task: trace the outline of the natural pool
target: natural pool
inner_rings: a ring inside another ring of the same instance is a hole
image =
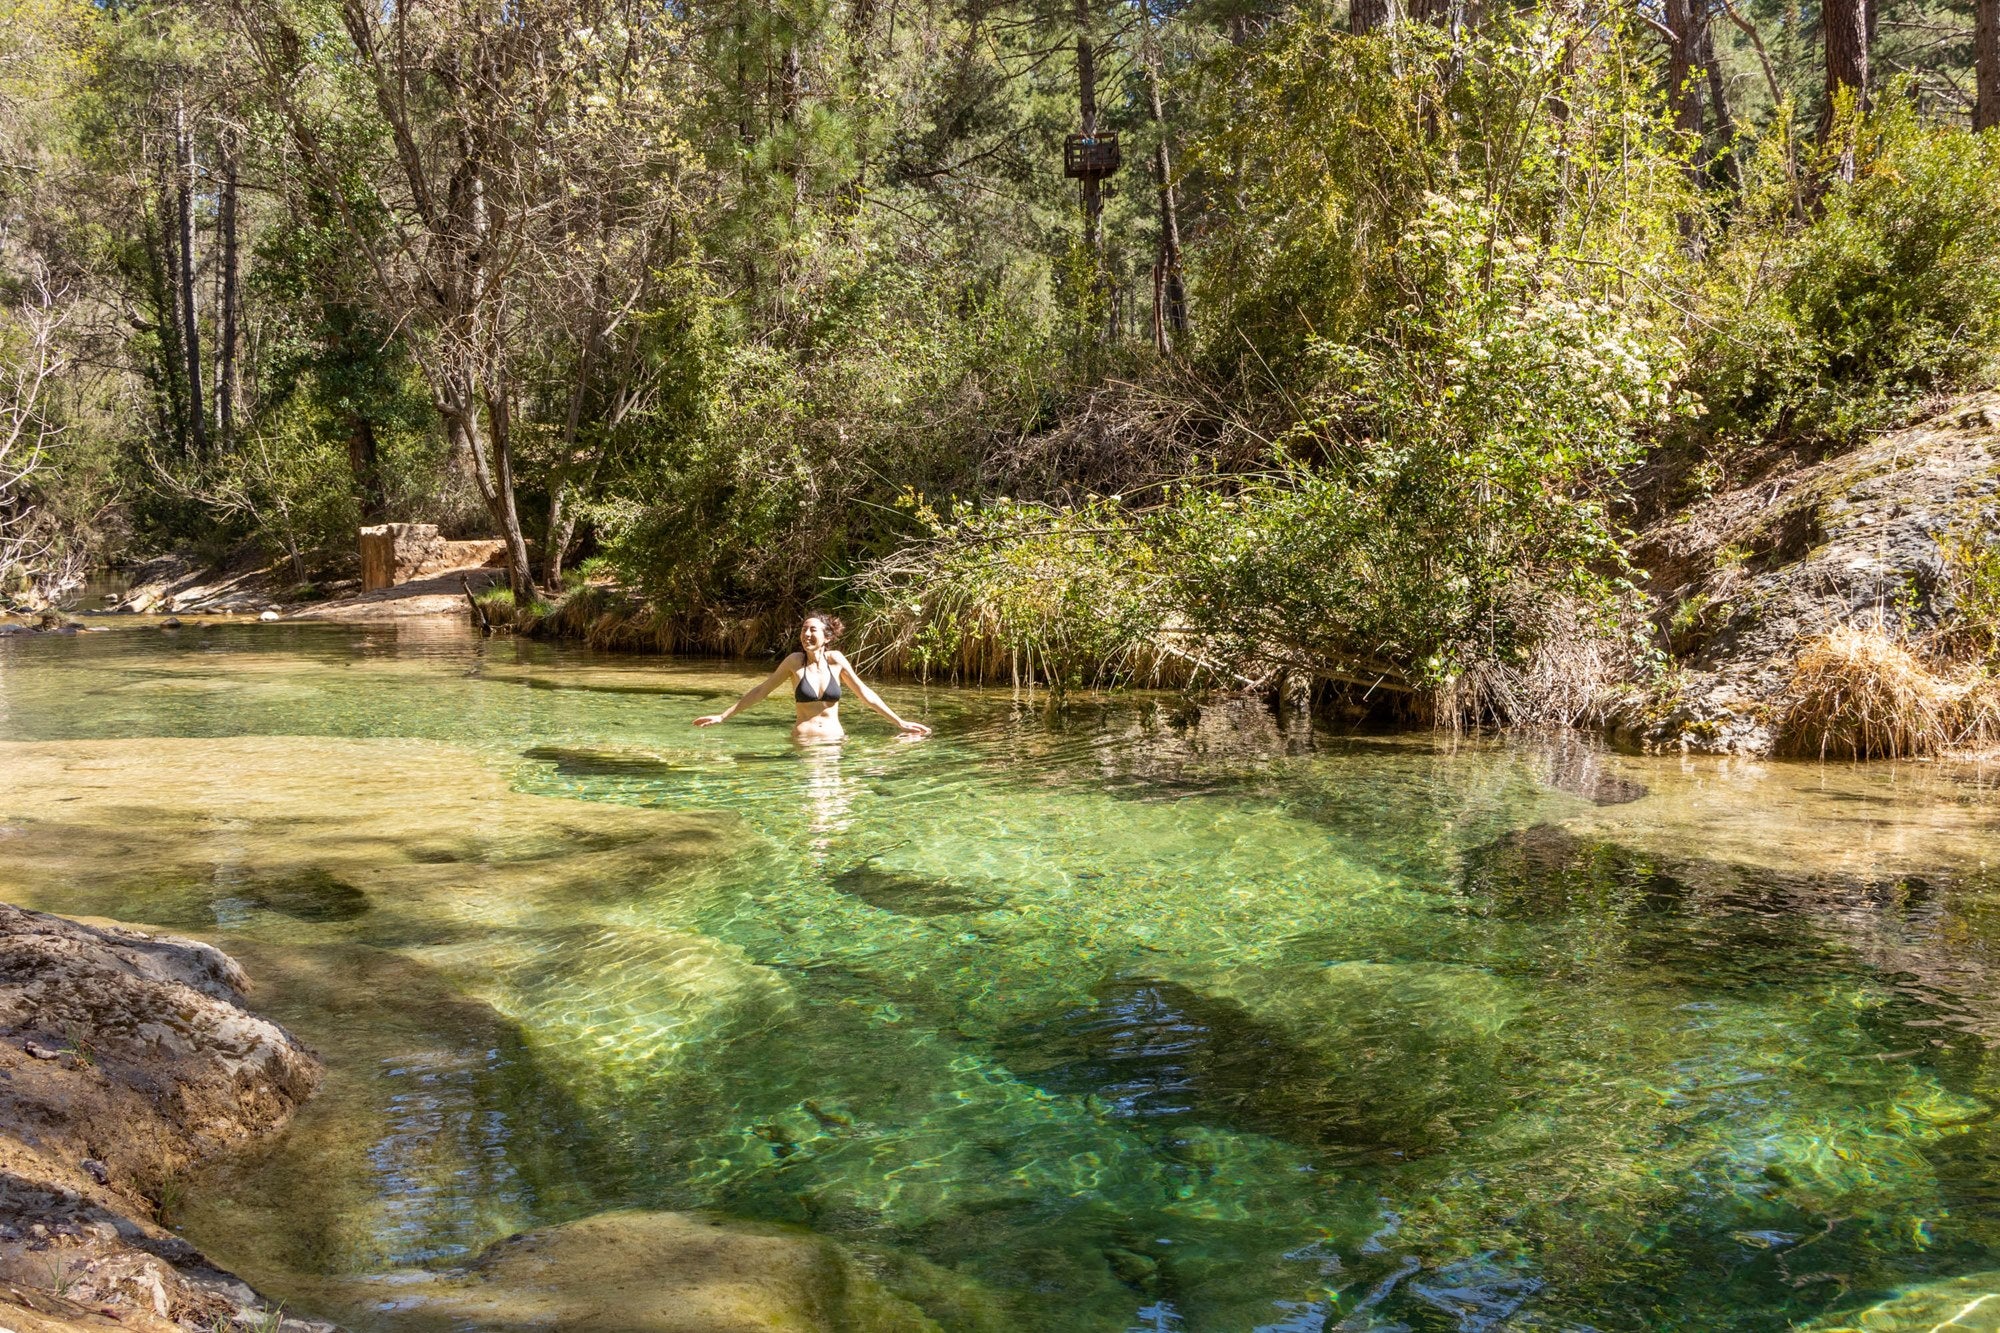
[[[860,717],[844,748],[795,750],[783,705],[706,733],[687,725],[753,679],[739,668],[589,655],[417,626],[362,629],[281,625],[0,639],[0,899],[203,935],[246,961],[267,1010],[327,1055],[328,1087],[274,1146],[192,1183],[181,1221],[191,1239],[271,1292],[360,1328],[405,1326],[402,1273],[456,1263],[507,1234],[618,1208],[690,1209],[805,1228],[835,1241],[943,1328],[1060,1331],[1915,1328],[1996,1328],[2000,1229],[2000,792],[1989,772],[1620,758],[1571,743],[1457,743],[1285,733],[1257,709],[1189,715],[1166,697],[1085,701],[1059,715],[1005,692],[890,690],[940,736],[905,744]]]

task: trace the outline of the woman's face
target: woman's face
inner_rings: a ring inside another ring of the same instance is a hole
[[[816,653],[824,648],[826,644],[825,624],[816,617],[805,621],[801,627],[800,640],[802,648],[809,653]]]

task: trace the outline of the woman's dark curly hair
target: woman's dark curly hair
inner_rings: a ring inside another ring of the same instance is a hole
[[[818,611],[810,611],[801,619],[801,629],[806,622],[817,619],[823,624],[826,642],[829,646],[837,643],[844,631],[844,625],[840,618],[830,613]]]

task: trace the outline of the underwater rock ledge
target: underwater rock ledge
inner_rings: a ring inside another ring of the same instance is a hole
[[[239,1325],[306,1333],[334,1326],[275,1314],[268,1302],[167,1229],[188,1168],[281,1128],[320,1083],[320,1061],[284,1029],[242,1007],[250,981],[231,958],[207,944],[0,905],[0,1285],[0,1322],[17,1331],[104,1328],[157,1331]]]

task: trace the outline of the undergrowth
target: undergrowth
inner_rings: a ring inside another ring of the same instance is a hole
[[[1788,703],[1779,727],[1780,747],[1786,753],[1820,758],[1889,759],[1926,757],[1957,751],[1989,749],[2000,742],[2000,680],[1983,664],[1953,667],[1879,625],[1839,627],[1809,643],[1797,656],[1787,692]]]

